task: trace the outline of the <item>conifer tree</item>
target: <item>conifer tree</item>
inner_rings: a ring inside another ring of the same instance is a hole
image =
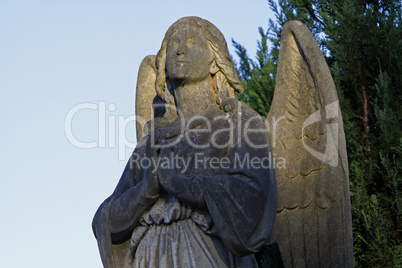
[[[239,99],[247,103],[252,108],[265,118],[267,116],[273,96],[275,82],[274,82],[276,74],[276,65],[272,60],[272,58],[269,52],[268,43],[268,32],[264,32],[263,28],[259,27],[259,32],[261,36],[261,40],[257,42],[257,51],[256,60],[253,60],[248,57],[246,50],[242,45],[233,40],[232,43],[236,49],[236,53],[240,60],[237,69],[243,84],[244,90],[244,95],[238,95]]]

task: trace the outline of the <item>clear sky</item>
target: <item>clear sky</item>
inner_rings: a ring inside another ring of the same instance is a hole
[[[40,0],[36,1],[2,0],[0,4],[0,119],[1,124],[0,141],[0,267],[102,267],[96,242],[92,233],[91,224],[94,213],[103,200],[111,194],[117,184],[132,148],[124,149],[126,144],[133,146],[135,139],[134,123],[129,120],[134,113],[135,88],[138,69],[141,61],[147,55],[157,53],[166,30],[175,21],[184,16],[195,15],[211,21],[224,33],[233,56],[232,38],[244,45],[254,59],[257,42],[259,25],[267,29],[269,19],[272,15],[266,0],[188,1],[49,1]],[[76,147],[66,135],[70,130],[76,141],[84,142],[88,149]],[[77,111],[71,119],[69,111],[77,107],[86,108]]]

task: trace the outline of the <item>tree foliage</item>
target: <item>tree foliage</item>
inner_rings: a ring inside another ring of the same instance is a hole
[[[276,69],[276,65],[273,61],[268,48],[268,32],[264,32],[263,28],[259,27],[259,32],[261,36],[261,40],[257,42],[257,51],[256,60],[250,59],[244,47],[232,39],[232,43],[236,49],[236,54],[240,59],[240,63],[236,66],[244,88],[244,95],[238,95],[240,100],[248,104],[252,108],[264,117],[267,116],[273,96],[273,91],[275,83]]]
[[[247,55],[246,49],[237,43],[233,42],[240,60],[237,66],[247,94],[241,99],[263,116],[268,113],[273,94],[282,26],[289,20],[299,20],[309,27],[316,39],[328,63],[338,91],[343,116],[349,162],[354,242],[354,263],[356,267],[387,267],[402,266],[401,226],[402,202],[401,190],[402,148],[402,105],[400,105],[402,97],[402,5],[401,1],[383,0],[333,0],[329,1],[317,0],[268,0],[268,4],[275,14],[275,20],[269,20],[268,31],[264,32],[260,27],[261,40],[258,44],[257,61],[252,61]],[[272,45],[270,51],[267,45],[268,39]]]

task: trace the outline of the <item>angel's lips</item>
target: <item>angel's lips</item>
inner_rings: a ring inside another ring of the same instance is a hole
[[[177,66],[185,66],[183,65],[187,63],[183,61],[178,61],[174,64]]]

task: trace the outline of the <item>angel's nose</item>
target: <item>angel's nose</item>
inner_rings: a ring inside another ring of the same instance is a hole
[[[188,49],[186,45],[182,43],[178,48],[177,50],[177,54],[178,56],[182,56],[186,54],[187,53],[187,49]]]

